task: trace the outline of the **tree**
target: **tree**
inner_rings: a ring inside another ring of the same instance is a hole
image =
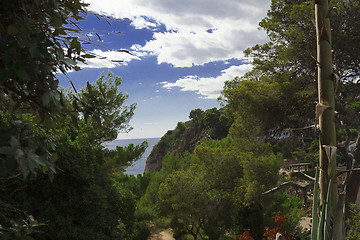
[[[325,205],[329,180],[335,181],[332,187],[332,208],[337,203],[335,172],[337,158],[335,150],[339,142],[344,142],[346,146],[341,147],[341,153],[347,164],[347,169],[351,172],[348,182],[347,195],[348,200],[354,199],[359,189],[357,173],[350,171],[353,166],[359,166],[358,151],[354,151],[355,159],[349,154],[347,149],[349,141],[354,139],[353,134],[360,132],[352,129],[359,129],[358,100],[355,96],[359,95],[358,81],[359,75],[359,50],[356,43],[359,39],[359,26],[350,14],[360,14],[359,1],[334,0],[330,1],[315,1],[317,8],[322,10],[314,15],[313,6],[313,1],[295,1],[273,0],[267,16],[259,24],[268,34],[270,41],[262,45],[257,45],[245,51],[246,55],[252,57],[254,66],[253,70],[240,79],[227,82],[224,91],[225,99],[238,116],[236,122],[238,129],[233,127],[232,131],[240,132],[244,129],[243,125],[255,126],[260,129],[258,137],[267,137],[285,130],[291,131],[291,135],[298,134],[312,139],[315,131],[309,131],[310,128],[316,128],[319,122],[321,185],[321,203]],[[314,120],[313,114],[314,102],[316,98],[316,83],[315,78],[317,69],[319,73],[319,102],[316,107],[317,113]],[[338,125],[337,129],[347,134],[340,134],[336,140],[335,121]],[[334,20],[330,26],[327,21],[330,15]],[[335,209],[333,208],[331,217],[335,217]],[[334,223],[334,229],[341,225]],[[340,213],[335,221],[342,218]],[[339,233],[339,229],[334,230],[334,234]],[[319,53],[317,60],[315,56],[317,51]],[[338,113],[334,115],[335,106]],[[320,46],[316,52],[316,45]],[[338,201],[342,202],[342,195]],[[318,21],[314,21],[315,15]]]
[[[39,0],[41,1],[18,0],[14,1],[6,0],[0,2],[0,12],[2,19],[0,26],[1,42],[0,51],[0,164],[0,191],[6,190],[11,185],[14,178],[35,176],[39,170],[48,174],[51,179],[55,171],[54,163],[58,157],[54,151],[55,145],[52,134],[58,120],[63,115],[62,96],[58,88],[58,81],[55,76],[58,71],[65,72],[71,69],[77,69],[76,60],[84,62],[84,58],[93,56],[85,54],[77,36],[72,35],[80,32],[77,26],[77,21],[81,20],[86,13],[86,4],[76,0],[56,1]],[[2,195],[0,201],[2,223],[6,222],[5,226],[12,222],[10,234],[27,234],[34,226],[38,226],[38,222],[33,218],[3,199]],[[1,230],[2,237],[6,228]],[[19,221],[25,223],[19,225]]]
[[[55,1],[4,0],[0,4],[2,19],[0,27],[1,38],[0,43],[0,98],[1,104],[0,133],[2,137],[0,142],[1,172],[2,176],[7,176],[15,174],[20,170],[25,177],[30,173],[35,174],[37,170],[42,169],[44,165],[48,165],[49,174],[55,173],[51,162],[47,161],[53,151],[43,139],[31,134],[34,125],[41,125],[46,131],[55,128],[64,113],[63,98],[58,86],[58,81],[55,76],[58,71],[65,73],[69,70],[73,69],[77,70],[76,61],[83,61],[87,57],[93,57],[85,53],[79,39],[76,35],[80,31],[77,27],[77,21],[82,20],[86,12],[86,5],[77,0]],[[25,117],[28,113],[32,114],[31,120]],[[37,144],[28,144],[32,142]]]
[[[109,174],[116,174],[125,170],[125,168],[131,166],[134,162],[140,158],[148,146],[148,143],[145,141],[138,145],[130,144],[127,146],[122,147],[120,146],[116,146],[116,151],[105,149],[104,148],[104,152],[106,160],[102,167]]]
[[[269,216],[264,216],[264,212],[261,207],[263,203],[259,201],[261,192],[277,183],[278,177],[278,172],[281,156],[274,156],[268,147],[254,148],[243,146],[246,141],[238,142],[229,137],[219,140],[204,141],[196,147],[193,154],[185,153],[166,157],[161,170],[151,181],[142,201],[142,207],[152,207],[157,212],[155,215],[172,220],[170,224],[176,234],[185,233],[192,235],[194,239],[219,239],[226,232],[238,233],[242,232],[244,226],[256,226]],[[263,233],[263,225],[251,230],[258,236]],[[253,218],[242,218],[246,215]],[[277,203],[285,201],[281,198]]]
[[[73,1],[68,0],[64,1],[44,1],[17,0],[15,1],[5,0],[1,2],[1,12],[3,17],[0,29],[2,38],[1,39],[0,85],[1,97],[5,94],[9,96],[21,108],[24,103],[29,103],[33,111],[37,111],[40,113],[54,113],[61,109],[59,101],[58,81],[55,76],[58,70],[64,73],[71,69],[76,69],[76,60],[84,61],[84,56],[87,57],[79,41],[78,37],[69,35],[69,33],[79,33],[76,22],[83,19],[86,12],[85,7],[88,5],[77,0]]]
[[[273,130],[288,128],[292,129],[301,128],[314,124],[313,111],[314,107],[313,103],[317,98],[316,91],[317,87],[316,76],[316,35],[314,23],[313,1],[295,1],[273,0],[267,16],[260,23],[260,27],[266,31],[271,41],[261,45],[257,45],[246,50],[245,54],[253,59],[254,70],[243,77],[227,83],[224,90],[225,99],[240,112],[247,112],[251,109],[255,110],[260,109],[255,117],[260,118],[261,122]],[[337,98],[337,109],[343,122],[348,126],[354,126],[354,120],[358,126],[358,116],[354,116],[349,108],[352,103],[358,101],[354,98],[346,97],[356,89],[358,73],[358,68],[360,60],[357,44],[360,29],[352,16],[358,14],[360,10],[358,1],[332,0],[330,5],[333,22],[331,26],[332,30],[334,65],[335,74],[339,76],[339,80],[336,85],[336,89],[340,97]],[[249,105],[246,105],[246,100],[246,96],[249,97]],[[262,100],[260,93],[268,98]],[[255,94],[260,91],[259,95],[254,99]],[[248,92],[243,92],[244,87]],[[266,92],[269,86],[270,91]],[[259,103],[264,104],[263,108]]]
[[[18,205],[29,214],[36,217],[38,222],[47,222],[45,226],[40,227],[41,233],[28,233],[36,239],[71,239],[80,237],[84,239],[113,239],[117,237],[129,239],[134,235],[135,215],[135,204],[136,198],[130,189],[119,185],[113,186],[114,182],[110,175],[115,176],[121,172],[130,163],[141,156],[147,147],[147,143],[137,146],[132,145],[125,148],[118,148],[114,150],[107,150],[101,145],[105,139],[100,137],[103,133],[113,133],[112,138],[110,134],[106,139],[112,140],[116,137],[115,133],[125,126],[132,115],[133,109],[123,106],[123,101],[119,102],[118,99],[123,99],[125,95],[118,90],[119,82],[115,83],[116,79],[110,78],[106,80],[107,86],[103,86],[102,77],[96,83],[100,90],[92,90],[91,83],[77,95],[64,96],[65,105],[69,110],[72,105],[70,100],[75,97],[82,101],[88,97],[99,105],[93,104],[93,111],[98,112],[100,121],[105,119],[116,122],[101,124],[101,129],[91,117],[87,121],[79,115],[75,125],[73,119],[69,116],[63,116],[61,123],[60,134],[52,136],[56,145],[57,165],[58,172],[52,182],[48,181],[45,175],[41,174],[36,178],[21,179],[17,178],[7,180],[11,187],[0,187],[1,200],[14,206]],[[11,229],[11,222],[7,218],[8,212],[0,216],[0,224],[6,229]]]
[[[118,92],[118,89],[122,82],[121,78],[117,76],[114,79],[114,75],[110,72],[105,75],[103,72],[94,84],[87,83],[87,88],[82,88],[80,92],[70,97],[72,101],[72,106],[74,111],[83,112],[84,120],[96,127],[97,134],[96,141],[101,142],[115,140],[120,131],[127,132],[132,129],[128,124],[134,113],[137,104],[132,104],[129,106],[124,105],[124,103],[128,97],[129,94]]]
[[[255,68],[266,71],[273,72],[279,72],[290,69],[300,75],[309,75],[307,81],[315,87],[316,65],[316,32],[314,20],[315,16],[313,9],[313,1],[306,1],[298,0],[292,1],[276,0],[272,0],[270,9],[267,15],[259,24],[261,28],[265,30],[270,38],[270,42],[247,49],[245,53],[254,58],[254,62]],[[359,1],[333,0],[330,3],[331,15],[334,20],[331,25],[332,33],[334,55],[336,58],[334,62],[334,69],[342,81],[349,77],[355,79],[358,75],[359,57],[359,50],[356,46],[359,36],[360,29],[353,16],[359,12]]]
[[[87,132],[77,131],[70,127],[68,130],[77,132],[77,137],[72,139],[65,131],[57,142],[57,150],[59,157],[57,164],[58,172],[52,182],[48,181],[47,177],[42,174],[35,179],[26,181],[26,185],[21,181],[17,183],[14,187],[21,188],[21,190],[11,194],[11,191],[2,191],[2,194],[14,205],[22,206],[22,209],[36,218],[38,222],[46,223],[44,226],[38,227],[36,232],[30,235],[35,239],[112,239],[117,237],[118,233],[126,235],[131,234],[131,229],[134,219],[135,201],[130,192],[118,192],[112,186],[112,181],[101,168],[104,158],[101,144],[94,144]],[[117,229],[118,224],[124,224],[124,229]],[[5,223],[1,225],[8,227]],[[70,124],[72,120],[67,120]],[[87,131],[92,131],[88,127]]]
[[[313,105],[311,101],[315,90],[308,86],[302,86],[302,81],[292,81],[293,73],[290,72],[274,74],[273,76],[267,76],[267,72],[259,77],[254,69],[255,73],[251,72],[243,78],[236,78],[230,82],[226,83],[224,88],[223,95],[229,109],[236,114],[237,121],[241,121],[253,127],[259,126],[259,136],[264,136],[269,140],[274,138],[282,132],[290,128],[300,128],[310,123],[311,115],[309,110]]]
[[[104,151],[101,145],[104,141],[115,139],[119,131],[127,131],[131,129],[128,124],[136,105],[124,106],[127,95],[117,92],[122,80],[110,73],[106,76],[102,75],[95,84],[87,84],[87,88],[77,93],[71,80],[69,80],[75,92],[67,95],[58,85],[56,75],[59,71],[65,74],[70,70],[80,70],[76,62],[95,57],[87,53],[83,45],[90,43],[81,39],[83,33],[77,23],[87,15],[86,4],[78,0],[23,0],[5,0],[0,2],[0,14],[2,18],[0,25],[1,42],[0,51],[0,220],[0,238],[12,238],[18,236],[22,239],[30,239],[29,235],[34,233],[33,228],[41,225],[31,214],[43,221],[52,221],[44,228],[46,233],[36,235],[37,238],[52,238],[67,239],[83,237],[85,239],[106,239],[113,238],[120,232],[122,238],[131,238],[134,219],[135,201],[131,192],[121,189],[117,192],[112,185],[112,181],[104,170],[121,171],[132,161],[140,156],[146,148],[146,144],[118,149],[114,151]],[[56,224],[64,227],[62,232],[56,231]],[[42,173],[48,174],[52,183],[48,181]],[[75,215],[71,212],[79,211]],[[56,171],[58,175],[54,178]]]
[[[189,115],[189,118],[193,120],[198,123],[199,123],[199,120],[201,120],[203,115],[204,111],[199,108],[192,110]]]
[[[160,186],[159,195],[162,206],[172,218],[172,226],[178,229],[184,228],[192,235],[195,240],[200,236],[204,234],[204,226],[205,222],[209,216],[209,214],[213,214],[213,211],[209,211],[210,208],[215,206],[218,201],[216,198],[212,199],[207,196],[211,194],[211,186],[208,181],[211,180],[206,177],[206,172],[202,166],[198,165],[192,165],[187,171],[181,170],[175,172],[167,176],[164,182]]]
[[[268,43],[257,45],[246,50],[245,54],[253,59],[253,70],[240,79],[235,79],[226,83],[224,90],[224,97],[228,104],[244,122],[250,122],[260,128],[260,136],[266,136],[271,141],[272,134],[290,130],[292,137],[286,140],[292,141],[297,136],[310,142],[315,137],[314,128],[317,123],[314,117],[314,103],[317,99],[316,91],[317,87],[316,76],[317,70],[316,49],[317,45],[313,6],[313,1],[293,1],[273,0],[267,16],[260,23],[260,27],[266,31],[270,39]],[[355,140],[359,132],[359,117],[358,110],[359,102],[357,97],[360,93],[358,78],[359,74],[358,68],[360,61],[357,45],[360,29],[353,16],[360,13],[360,6],[358,1],[332,0],[329,4],[331,16],[333,20],[331,25],[332,37],[332,51],[334,75],[335,103],[337,113],[335,118],[337,129],[343,133],[337,135],[336,143],[346,143],[338,148],[350,172],[353,161],[355,166],[359,166],[360,159],[356,153],[353,157],[348,151],[349,140]],[[359,188],[357,172],[351,172],[347,192],[347,202],[353,202],[356,197]]]

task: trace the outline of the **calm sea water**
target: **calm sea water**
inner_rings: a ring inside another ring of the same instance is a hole
[[[144,170],[145,170],[146,160],[149,155],[150,155],[151,151],[155,145],[159,142],[160,138],[150,138],[148,139],[129,139],[115,140],[110,142],[104,143],[104,146],[110,149],[115,149],[117,145],[118,146],[127,146],[131,144],[137,145],[142,143],[143,141],[147,141],[148,143],[148,147],[142,157],[138,160],[131,166],[126,169],[125,174],[132,175],[143,174]]]

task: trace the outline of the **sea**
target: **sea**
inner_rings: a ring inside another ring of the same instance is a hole
[[[145,151],[141,158],[134,162],[134,164],[126,169],[125,174],[132,175],[134,175],[143,174],[145,169],[146,164],[146,160],[150,154],[154,146],[159,142],[160,138],[148,138],[146,139],[120,139],[114,140],[110,142],[107,142],[103,144],[106,148],[111,149],[115,149],[117,145],[118,146],[123,146],[121,147],[127,146],[130,144],[138,145],[142,143],[143,141],[147,141],[148,143],[148,147]]]

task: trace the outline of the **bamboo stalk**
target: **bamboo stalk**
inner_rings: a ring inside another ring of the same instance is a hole
[[[329,7],[328,0],[315,0],[315,16],[317,39],[317,50],[318,72],[318,86],[319,104],[322,105],[328,106],[319,116],[320,144],[319,142],[320,154],[319,162],[320,166],[320,200],[322,204],[325,202],[328,188],[329,180],[335,176],[336,172],[336,162],[334,158],[328,156],[326,152],[326,146],[336,146],[335,116],[334,112],[335,106],[334,77],[332,63],[331,40],[331,36],[329,15]],[[334,182],[332,192],[333,193],[331,197],[333,203],[337,203],[336,182]]]

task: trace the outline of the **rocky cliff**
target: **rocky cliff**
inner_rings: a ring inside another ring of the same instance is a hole
[[[228,133],[229,128],[233,120],[224,116],[223,111],[213,108],[204,112],[199,109],[193,110],[190,114],[191,120],[185,123],[179,122],[176,128],[167,132],[153,149],[146,162],[145,173],[161,170],[163,158],[168,154],[175,154],[187,151],[192,152],[199,143],[205,140],[214,139],[220,139],[226,136]]]
[[[174,154],[183,152],[188,151],[192,152],[194,149],[201,141],[210,139],[210,137],[207,130],[196,127],[191,125],[186,127],[182,133],[177,135],[176,130],[178,129],[168,131],[161,139],[157,145],[153,149],[147,160],[145,169],[145,173],[156,171],[160,170],[162,166],[162,161],[166,154]],[[172,139],[176,134],[177,136],[172,140],[174,140],[172,144],[166,144],[169,139]]]

